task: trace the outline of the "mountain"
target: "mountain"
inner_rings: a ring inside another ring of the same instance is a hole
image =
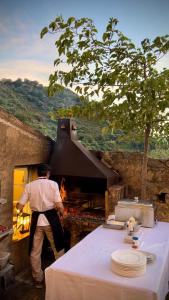
[[[0,106],[10,113],[14,115],[23,122],[45,135],[55,139],[56,137],[57,121],[51,119],[49,113],[50,113],[62,107],[66,107],[80,104],[80,100],[78,96],[69,89],[65,89],[58,93],[52,97],[48,97],[47,92],[47,88],[35,81],[17,79],[15,82],[9,79],[0,80]],[[102,130],[105,125],[105,122],[88,121],[83,119],[76,119],[78,131],[78,138],[89,150],[108,151],[120,150],[125,151],[143,151],[143,143],[131,139],[122,141],[121,139],[125,135],[120,131],[118,131],[113,134],[106,134],[102,135]],[[156,148],[153,141],[151,144],[151,150]],[[159,148],[163,150],[163,147]],[[162,153],[163,157],[164,153]]]
[[[19,119],[34,128],[38,130],[45,135],[55,138],[56,134],[56,128],[57,122],[52,120],[49,115],[49,113],[59,108],[69,106],[80,103],[78,96],[70,90],[66,89],[54,96],[49,98],[47,95],[46,88],[42,85],[35,81],[31,81],[26,79],[23,81],[20,79],[13,81],[8,79],[4,79],[0,81],[0,106],[10,113],[14,115]]]
[[[10,113],[14,115],[23,122],[29,125],[44,134],[54,139],[56,138],[57,121],[50,119],[49,113],[53,112],[59,108],[74,105],[80,104],[80,100],[78,96],[67,88],[52,97],[47,97],[47,89],[36,81],[31,81],[27,79],[23,80],[19,79],[15,81],[8,79],[4,79],[0,81],[0,106]],[[78,127],[78,137],[85,146],[92,150],[112,150],[113,146],[113,142],[110,134],[102,136],[101,132],[103,127],[102,123],[98,124],[98,122],[91,121],[87,121],[82,119],[76,119]]]

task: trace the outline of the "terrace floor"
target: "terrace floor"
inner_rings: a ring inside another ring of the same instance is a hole
[[[39,289],[35,287],[33,282],[31,273],[31,269],[29,266],[28,268],[24,270],[15,276],[15,281],[5,289],[1,289],[0,292],[0,300],[45,300],[45,283],[43,288]],[[51,252],[46,253],[49,254],[44,258],[43,256],[42,261],[42,268],[43,270],[47,267],[52,263],[54,262],[54,257]]]
[[[22,272],[15,276],[15,280],[14,283],[9,286],[4,290],[0,291],[0,299],[3,300],[44,300],[45,298],[45,286],[41,289],[37,289],[34,285],[32,280],[31,271],[30,269],[26,269],[26,270]]]

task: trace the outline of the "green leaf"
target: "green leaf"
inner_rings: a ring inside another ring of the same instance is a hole
[[[51,28],[53,32],[56,28],[57,27],[55,22],[51,22],[49,26],[49,28]]]
[[[54,62],[54,66],[58,65],[60,63],[60,59],[58,58],[59,59],[55,59]]]
[[[41,32],[40,34],[40,38],[44,38],[42,37],[48,32],[48,28],[46,27],[44,27]]]
[[[67,24],[70,25],[74,22],[75,22],[75,18],[74,17],[70,17],[69,19],[68,17]]]

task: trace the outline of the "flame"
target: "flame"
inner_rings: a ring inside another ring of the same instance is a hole
[[[60,188],[60,194],[63,202],[67,196],[67,192],[66,192],[64,184],[65,180],[65,178],[62,178]]]
[[[16,241],[23,239],[25,237],[29,236],[30,222],[30,214],[24,213],[19,213],[21,214],[17,214],[17,216],[12,218],[15,220],[15,221],[13,225],[13,240],[18,240]]]

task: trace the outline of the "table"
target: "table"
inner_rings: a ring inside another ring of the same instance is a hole
[[[140,238],[140,249],[151,252],[157,255],[156,261],[151,264],[147,265],[147,270],[145,275],[135,278],[127,278],[116,275],[111,269],[111,262],[110,257],[112,252],[119,249],[130,249],[132,245],[122,242],[126,233],[125,230],[117,230],[104,228],[101,226],[92,232],[60,258],[45,270],[46,288],[46,300],[134,300],[164,300],[168,291],[169,269],[169,223],[160,222],[153,228],[141,228],[139,232]]]

